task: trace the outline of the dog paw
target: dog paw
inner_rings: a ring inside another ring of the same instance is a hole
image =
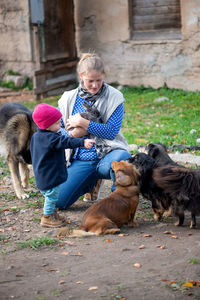
[[[177,221],[177,222],[173,224],[176,226],[182,226],[184,224],[179,221]]]
[[[131,222],[127,225],[130,227],[138,227],[139,226],[136,222],[132,221],[134,222]]]
[[[19,197],[17,198],[24,200],[24,199],[28,199],[30,196],[29,195],[24,193],[25,194],[23,194]]]

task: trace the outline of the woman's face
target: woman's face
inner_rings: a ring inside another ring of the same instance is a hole
[[[103,74],[100,72],[94,70],[86,73],[79,74],[80,77],[82,81],[84,86],[87,90],[89,92],[92,94],[94,94],[98,93],[98,92],[102,86],[104,78],[104,74]]]

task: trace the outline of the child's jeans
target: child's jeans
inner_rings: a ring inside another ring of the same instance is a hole
[[[46,215],[52,215],[55,211],[56,201],[57,203],[59,193],[60,185],[57,186],[51,189],[47,190],[39,191],[44,195],[45,199],[43,210],[43,214]]]

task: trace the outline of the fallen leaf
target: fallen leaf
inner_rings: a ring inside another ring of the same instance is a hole
[[[82,255],[79,251],[76,255],[77,256],[83,256],[83,253]]]
[[[70,224],[70,221],[68,220],[64,222],[66,223],[64,224]]]
[[[65,283],[65,281],[64,280],[60,280],[58,283],[59,285],[60,283],[60,285]]]
[[[192,292],[188,292],[187,294],[186,292],[186,295],[191,296],[194,294]]]
[[[162,249],[166,249],[166,246],[164,245],[158,245],[155,247]]]
[[[83,284],[83,282],[81,281],[77,281],[76,284]]]
[[[68,241],[64,241],[65,244],[70,245],[74,245],[74,242]]]
[[[50,272],[57,271],[59,270],[53,268],[47,267],[46,268],[45,267],[46,271]]]
[[[107,239],[106,242],[109,243],[112,241],[109,239]]]
[[[4,233],[5,229],[4,228],[0,228],[0,232],[3,233]]]
[[[15,275],[17,276],[15,277],[23,277],[24,275],[19,273]]]
[[[64,245],[60,243],[59,242],[58,247],[62,247]]]
[[[172,236],[171,237],[171,238],[178,239],[178,236],[174,235]]]
[[[99,288],[97,286],[93,286],[87,289],[90,291],[93,290],[97,290]]]
[[[30,232],[32,230],[28,229],[25,229],[24,232]]]
[[[144,249],[145,247],[146,246],[143,245],[139,246],[139,249]]]
[[[188,281],[194,285],[192,286],[195,286],[200,287],[200,281],[190,280]]]
[[[165,231],[164,234],[170,234],[174,235],[174,232],[170,231]]]
[[[10,231],[12,231],[16,230],[16,228],[12,226],[13,227],[8,227],[9,232]]]
[[[152,237],[152,235],[150,234],[144,234],[144,237]]]
[[[124,236],[128,236],[130,234],[121,233],[119,234],[118,235],[118,236],[123,237]]]
[[[175,283],[177,282],[175,281],[171,281],[170,280],[169,285],[171,285]]]
[[[141,264],[137,263],[136,262],[133,266],[136,268],[141,268]]]
[[[193,283],[191,282],[186,282],[181,286],[186,287],[194,288],[193,287]]]
[[[166,247],[167,246],[163,245],[159,248],[162,249],[166,249]]]
[[[168,279],[164,278],[160,280],[163,282],[166,282],[167,280]]]
[[[61,254],[66,256],[69,255],[69,252],[65,251],[64,250]]]

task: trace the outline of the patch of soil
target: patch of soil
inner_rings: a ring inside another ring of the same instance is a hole
[[[138,228],[131,228],[124,226],[120,234],[79,238],[66,238],[49,245],[36,248],[26,247],[20,250],[19,241],[23,245],[31,241],[43,238],[55,239],[56,230],[42,228],[39,224],[42,211],[43,199],[38,192],[33,183],[31,189],[30,198],[25,200],[18,200],[14,195],[9,174],[5,174],[5,167],[0,170],[5,176],[1,176],[0,195],[1,218],[0,239],[1,254],[0,259],[0,300],[10,299],[31,300],[39,299],[44,300],[65,299],[109,299],[145,300],[150,299],[198,299],[200,295],[200,287],[195,286],[200,277],[200,250],[199,227],[194,230],[189,229],[190,217],[188,213],[183,227],[175,227],[173,218],[166,219],[161,222],[154,221],[150,203],[141,198],[136,217]],[[68,221],[66,226],[73,228],[78,228],[84,212],[91,204],[79,199],[70,209],[62,213]],[[100,198],[105,197],[110,191],[111,181],[105,181]],[[186,287],[182,286],[185,281],[187,286],[190,280],[194,280],[193,287]]]

